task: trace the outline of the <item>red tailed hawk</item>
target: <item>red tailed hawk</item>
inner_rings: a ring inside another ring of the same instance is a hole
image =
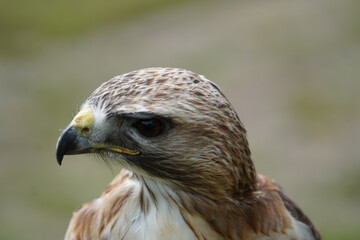
[[[120,75],[104,83],[90,95],[67,128],[63,130],[57,144],[57,160],[60,165],[64,155],[90,153],[98,154],[106,161],[122,165],[123,169],[105,190],[99,198],[80,207],[74,214],[65,236],[65,240],[164,240],[221,239],[244,240],[320,240],[320,236],[310,221],[299,208],[282,190],[280,186],[267,177],[256,174],[244,128],[237,114],[227,99],[216,85],[202,76],[183,69],[169,68],[148,68]]]

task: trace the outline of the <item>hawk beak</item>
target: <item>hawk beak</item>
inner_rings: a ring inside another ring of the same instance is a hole
[[[101,150],[105,150],[124,154],[131,155],[137,155],[141,152],[117,146],[111,146],[106,144],[96,143],[89,140],[90,135],[93,127],[94,117],[92,109],[87,108],[80,111],[74,118],[70,125],[63,130],[58,140],[56,148],[56,158],[59,165],[61,165],[64,155],[72,155],[90,153],[97,152]]]
[[[90,108],[84,108],[76,115],[70,124],[67,128],[63,130],[58,140],[56,148],[56,155],[57,161],[61,166],[62,160],[64,155],[70,155],[88,153],[92,152],[92,147],[90,143],[87,138],[86,138],[91,130],[94,120],[93,110]]]
[[[70,124],[66,129],[64,129],[59,138],[57,143],[56,150],[56,158],[59,165],[61,165],[63,158],[64,155],[71,155],[89,153],[93,152],[93,149],[91,145],[87,139],[79,135],[75,128],[75,127]]]
[[[64,155],[73,155],[89,153],[97,152],[101,150],[106,150],[110,151],[124,154],[129,155],[137,155],[141,153],[138,151],[116,146],[111,146],[102,144],[98,144],[91,142],[86,138],[80,135],[77,129],[71,123],[67,128],[63,130],[58,140],[56,148],[56,158],[59,165],[61,165]]]

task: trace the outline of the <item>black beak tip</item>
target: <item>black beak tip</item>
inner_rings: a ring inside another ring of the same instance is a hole
[[[60,166],[61,166],[63,158],[64,155],[61,153],[57,152],[56,154],[56,158],[57,162],[59,165]]]
[[[64,155],[70,155],[77,154],[90,153],[91,151],[91,145],[90,145],[88,140],[78,135],[77,130],[76,132],[75,128],[70,125],[65,129],[64,129],[60,136],[56,145],[56,159],[58,164],[61,165],[63,160]]]
[[[62,132],[57,142],[56,147],[56,157],[57,163],[61,166],[63,159],[64,155],[66,155],[68,151],[69,151],[73,148],[74,148],[77,136],[76,132],[71,126],[67,126]]]

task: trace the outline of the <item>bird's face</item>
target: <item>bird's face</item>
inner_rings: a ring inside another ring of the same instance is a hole
[[[226,195],[239,185],[252,181],[254,172],[244,130],[237,115],[225,97],[215,85],[204,77],[182,69],[160,68],[151,68],[133,72],[116,77],[103,84],[91,94],[67,128],[62,133],[57,144],[57,159],[60,165],[64,155],[71,154],[94,153],[98,154],[106,160],[114,161],[131,170],[141,177],[150,177],[181,188],[185,188],[201,194],[212,192],[216,188]]]

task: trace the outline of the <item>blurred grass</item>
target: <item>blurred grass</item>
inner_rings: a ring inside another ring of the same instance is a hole
[[[0,52],[10,55],[27,53],[37,51],[43,45],[53,41],[75,36],[108,24],[123,22],[141,15],[180,2],[175,0],[105,0],[101,1],[93,0],[78,0],[74,1],[70,0],[55,1],[39,0],[32,1],[28,0],[1,0],[0,5]]]
[[[340,92],[335,95],[333,91],[329,91],[328,87],[324,86],[320,88],[314,88],[313,85],[306,83],[301,84],[288,99],[288,110],[298,124],[298,129],[306,129],[302,132],[310,137],[327,135],[326,134],[330,131],[334,130],[334,127],[340,122],[351,118],[354,113],[353,110],[357,108],[357,104],[351,95],[339,97]]]

